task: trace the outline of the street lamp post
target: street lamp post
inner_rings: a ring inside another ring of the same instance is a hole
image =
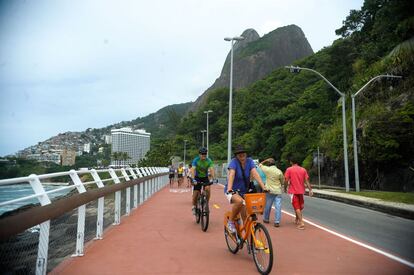
[[[315,70],[308,68],[289,66],[285,66],[285,68],[290,69],[290,72],[294,73],[298,73],[302,70],[304,70],[312,72],[318,75],[340,95],[342,100],[342,112],[343,134],[343,142],[344,160],[345,178],[345,182],[346,192],[349,192],[349,182],[348,161],[347,141],[346,128],[346,116],[345,111],[346,95],[340,91],[330,82],[321,74]]]
[[[356,128],[355,107],[355,97],[360,93],[371,83],[376,80],[380,78],[402,78],[402,76],[386,75],[379,75],[377,76],[376,76],[370,80],[354,94],[351,95],[352,105],[352,117],[353,139],[353,143],[354,159],[355,181],[355,186],[356,192],[360,192],[359,173],[358,157],[357,146]]]
[[[202,136],[202,147],[204,147],[204,133],[208,132],[205,130],[201,130]]]
[[[183,156],[184,162],[184,169],[186,165],[186,144],[188,140],[184,140],[184,158]]]
[[[206,135],[206,140],[207,154],[207,158],[209,155],[209,113],[214,112],[211,110],[207,110],[209,111],[204,111],[204,112],[207,116],[207,120]]]
[[[230,41],[231,43],[231,50],[230,71],[230,77],[229,98],[229,113],[228,132],[228,140],[227,165],[229,165],[231,158],[231,154],[232,134],[232,96],[233,76],[233,49],[234,41],[240,41],[244,39],[244,37],[240,36],[236,37],[231,37],[233,38],[227,37],[223,39],[226,41]]]

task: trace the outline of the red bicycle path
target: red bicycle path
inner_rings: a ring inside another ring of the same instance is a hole
[[[252,257],[245,248],[234,255],[228,251],[223,234],[223,215],[230,207],[223,193],[223,186],[213,184],[210,205],[210,223],[207,232],[202,232],[200,225],[196,224],[191,213],[191,192],[181,192],[177,189],[171,189],[167,186],[155,194],[127,216],[123,217],[120,225],[112,226],[105,231],[103,239],[90,241],[85,247],[85,255],[81,257],[69,258],[56,267],[50,274],[258,274]],[[375,252],[333,235],[307,223],[305,230],[297,230],[290,215],[282,214],[281,226],[277,229],[270,224],[266,225],[271,236],[274,250],[274,264],[271,274],[414,274],[414,269]]]

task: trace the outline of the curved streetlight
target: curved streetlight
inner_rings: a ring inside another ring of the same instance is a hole
[[[231,158],[231,154],[232,134],[232,96],[233,76],[233,49],[234,41],[240,41],[245,39],[245,38],[241,36],[237,36],[235,37],[227,37],[223,39],[226,41],[230,41],[231,43],[231,51],[230,72],[230,77],[229,98],[229,113],[228,134],[228,141],[227,160],[227,165],[229,165]]]
[[[298,73],[302,70],[313,72],[319,76],[330,86],[341,96],[342,102],[342,112],[343,134],[343,142],[344,160],[345,178],[345,182],[346,192],[349,192],[349,182],[348,161],[347,141],[346,128],[346,118],[345,109],[346,95],[340,91],[330,82],[321,74],[315,70],[308,68],[299,67],[291,66],[285,66],[285,68],[289,69],[291,73]]]
[[[355,186],[356,192],[360,192],[359,173],[358,157],[357,146],[356,128],[355,107],[355,97],[363,91],[369,84],[378,79],[383,78],[402,78],[402,76],[386,75],[379,75],[377,76],[376,76],[370,80],[354,94],[351,95],[352,105],[352,116],[353,138],[353,143],[354,159],[355,181]]]
[[[209,111],[204,111],[204,112],[207,116],[207,120],[206,135],[206,140],[207,154],[207,158],[209,155],[209,113],[210,113],[214,112],[211,110],[207,110]]]

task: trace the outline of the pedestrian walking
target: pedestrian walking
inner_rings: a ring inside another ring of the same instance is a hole
[[[305,182],[309,190],[309,196],[313,196],[312,188],[309,181],[309,177],[306,169],[298,165],[298,160],[294,155],[288,158],[291,165],[286,171],[285,174],[285,180],[288,185],[288,193],[290,196],[292,205],[294,209],[296,216],[295,222],[298,229],[304,229],[303,214],[302,212],[304,208],[304,206]]]
[[[263,223],[269,223],[269,218],[271,211],[272,205],[275,205],[274,226],[279,228],[281,220],[281,215],[282,189],[284,185],[284,176],[282,171],[277,168],[275,160],[272,158],[268,158],[260,163],[259,166],[265,174],[266,178],[265,186],[270,191],[266,195],[266,203],[264,212]]]

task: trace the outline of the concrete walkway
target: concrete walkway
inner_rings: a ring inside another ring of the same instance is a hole
[[[202,232],[200,226],[194,222],[191,212],[191,192],[171,192],[167,186],[152,197],[127,217],[123,218],[120,225],[109,228],[104,235],[104,239],[88,243],[83,257],[69,258],[56,268],[50,274],[258,274],[252,258],[245,248],[234,255],[228,251],[223,235],[223,215],[229,206],[223,194],[223,187],[215,184],[212,189],[210,224],[208,232]],[[275,253],[272,274],[414,274],[414,269],[389,258],[307,224],[305,230],[296,229],[292,217],[283,214],[281,227],[277,228],[267,224],[271,236]]]

